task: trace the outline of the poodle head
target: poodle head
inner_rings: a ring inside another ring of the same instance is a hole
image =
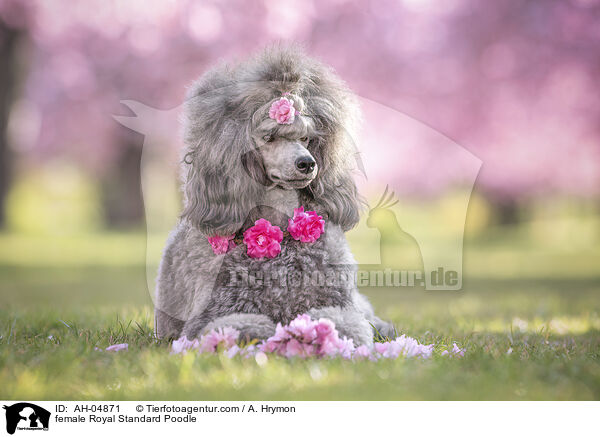
[[[287,190],[292,189],[302,189],[308,186],[317,176],[319,167],[309,148],[310,140],[318,135],[313,121],[309,116],[304,115],[305,107],[303,99],[299,96],[286,92],[285,96],[266,103],[253,114],[251,125],[251,135],[255,148],[255,155],[248,154],[242,158],[245,167],[251,175],[257,173],[250,170],[250,158],[257,158],[259,162],[254,162],[259,168],[259,180],[270,188],[275,187]],[[292,114],[287,123],[277,122],[272,108],[282,100],[292,108]]]
[[[329,68],[308,57],[297,48],[277,47],[265,51],[251,59],[236,66],[222,65],[204,74],[191,88],[186,99],[183,116],[185,151],[183,162],[184,206],[182,217],[207,235],[226,235],[237,231],[253,208],[260,205],[266,189],[297,190],[303,204],[311,203],[327,219],[347,230],[358,222],[360,201],[351,172],[356,168],[357,152],[352,139],[358,111],[354,96]],[[275,114],[283,97],[283,114]]]

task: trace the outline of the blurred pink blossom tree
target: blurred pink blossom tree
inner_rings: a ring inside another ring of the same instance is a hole
[[[9,107],[18,129],[14,147],[19,158],[34,166],[55,155],[67,156],[107,183],[107,209],[133,219],[141,217],[139,195],[139,159],[140,137],[115,122],[110,114],[127,113],[118,101],[131,98],[162,109],[178,106],[183,98],[186,86],[214,62],[247,54],[275,41],[296,41],[305,44],[309,53],[332,65],[359,95],[381,103],[428,124],[476,154],[484,163],[478,182],[479,189],[499,204],[511,205],[520,200],[551,193],[597,198],[600,187],[600,98],[596,81],[600,71],[600,3],[596,0],[501,0],[489,3],[472,0],[394,0],[351,2],[346,0],[290,2],[243,2],[239,0],[212,2],[85,1],[80,3],[6,0],[0,4],[0,80],[0,127],[5,126]],[[399,176],[408,193],[434,194],[445,187],[427,184],[411,162],[403,162],[387,176],[392,181]],[[5,129],[0,129],[0,168],[5,181],[8,170]],[[14,73],[19,56],[26,57],[27,72]],[[444,163],[431,160],[426,171],[443,171]],[[5,78],[11,68],[19,84]],[[401,178],[402,174],[415,174],[413,179]],[[5,183],[0,182],[0,204]]]

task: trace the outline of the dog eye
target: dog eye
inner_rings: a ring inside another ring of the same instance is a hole
[[[266,142],[272,142],[274,139],[274,137],[268,134],[266,135],[265,135],[261,138]]]
[[[307,137],[309,136],[307,136],[300,138],[300,141],[303,142],[307,142],[309,138]]]

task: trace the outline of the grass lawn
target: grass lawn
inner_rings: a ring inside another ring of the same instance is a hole
[[[42,238],[0,235],[0,399],[171,399],[222,400],[226,399],[323,400],[599,400],[600,394],[600,250],[586,251],[538,250],[512,235],[465,244],[464,289],[458,292],[432,292],[385,289],[364,290],[381,316],[392,320],[402,333],[439,346],[432,360],[402,359],[374,363],[336,360],[288,360],[271,356],[267,363],[220,356],[169,356],[168,344],[152,339],[152,302],[147,291],[144,266],[146,241],[144,235],[132,233],[62,238]],[[439,349],[454,342],[467,349],[464,358],[454,359],[439,356]],[[117,353],[97,352],[94,348],[128,341],[130,351]]]

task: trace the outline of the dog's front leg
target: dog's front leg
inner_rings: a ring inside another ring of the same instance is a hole
[[[308,312],[312,319],[326,318],[334,322],[336,328],[342,337],[344,336],[353,339],[355,346],[362,345],[372,345],[373,341],[373,330],[371,325],[362,312],[352,306],[346,308],[329,306],[331,307],[316,308],[310,309]]]
[[[154,328],[156,337],[161,338],[173,339],[179,338],[181,332],[184,326],[184,322],[174,317],[170,316],[167,312],[163,311],[158,308],[155,308]]]
[[[271,319],[264,315],[259,314],[235,313],[219,317],[207,323],[203,318],[192,318],[186,324],[183,330],[183,334],[189,339],[196,338],[214,329],[231,327],[239,331],[240,335],[239,339],[247,341],[254,339],[265,339],[271,336],[275,333],[275,324]]]

